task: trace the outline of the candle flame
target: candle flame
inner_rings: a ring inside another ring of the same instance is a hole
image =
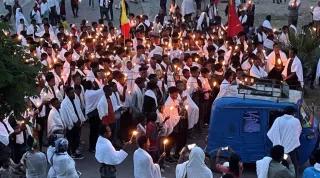
[[[164,139],[163,143],[164,145],[168,144],[169,140],[168,139]]]

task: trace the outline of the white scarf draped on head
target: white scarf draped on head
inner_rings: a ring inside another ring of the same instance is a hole
[[[194,147],[191,151],[189,157],[189,161],[187,161],[181,164],[178,164],[176,168],[176,178],[183,178],[187,177],[196,178],[213,178],[213,175],[210,169],[206,166],[204,161],[205,159],[205,155],[203,151],[200,147]]]
[[[83,123],[85,120],[85,118],[83,113],[81,109],[81,106],[79,97],[76,94],[75,96],[74,102],[76,110],[76,111],[74,109],[70,99],[68,96],[65,96],[65,98],[62,102],[61,105],[60,114],[61,112],[61,117],[64,121],[66,123],[66,127],[68,127],[68,129],[71,129],[78,120],[78,118],[75,112],[79,113],[78,114],[79,118]]]
[[[154,91],[150,90],[147,90],[145,93],[145,95],[150,97],[154,99],[155,101],[156,106],[158,106],[157,99],[156,95],[155,95]]]
[[[24,23],[27,27],[27,22],[25,17],[21,11],[21,8],[17,8],[16,11],[15,17],[16,21],[16,29],[18,32],[19,23],[20,25],[20,20],[23,19],[24,21]]]
[[[293,3],[294,4],[295,1],[296,3],[296,5],[299,6],[301,2],[300,0],[291,0],[289,1],[289,5],[290,7]]]

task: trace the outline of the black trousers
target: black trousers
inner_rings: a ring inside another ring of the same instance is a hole
[[[89,142],[89,150],[95,150],[96,143],[99,135],[99,127],[101,123],[101,121],[100,121],[97,109],[95,109],[95,110],[91,112],[87,115],[89,120],[90,127]]]
[[[102,19],[106,18],[108,21],[109,19],[108,9],[105,7],[100,7],[100,18]]]
[[[167,0],[160,0],[160,7],[163,11],[164,14],[166,14],[166,8]]]
[[[58,16],[56,10],[56,6],[54,6],[50,8],[49,18],[50,20],[50,24],[54,26],[56,26],[58,22]]]
[[[10,5],[5,5],[7,4],[4,5],[6,10],[8,10],[8,13],[4,16],[9,20],[10,20],[12,15],[12,6]]]
[[[47,140],[44,138],[47,138],[47,117],[38,117],[37,120],[37,122],[40,126],[40,128],[38,132],[38,137],[39,147],[40,151],[41,151],[44,144],[44,140]]]
[[[71,130],[67,130],[66,133],[67,140],[69,141],[69,150],[70,154],[74,154],[78,148],[80,144],[80,135],[81,127],[79,126],[74,126]]]
[[[71,4],[71,6],[74,17],[77,17],[78,15],[78,8],[79,10],[78,4]]]
[[[294,177],[298,177],[299,163],[298,151],[297,148],[293,150],[294,151],[289,152],[289,155],[295,168],[296,176]]]
[[[179,127],[181,128],[177,131],[174,131],[166,138],[171,141],[166,145],[166,151],[165,149],[166,155],[168,155],[169,157],[171,149],[175,146],[175,155],[179,155],[179,153],[186,144],[187,143],[188,127],[182,127],[184,128]],[[181,119],[178,124],[183,125],[188,125],[188,120],[186,119]]]
[[[11,145],[13,146],[12,150],[13,150],[12,154],[13,152],[12,156],[13,160],[16,164],[19,163],[23,155],[26,151],[27,148],[25,143],[21,144],[18,144],[16,143]]]

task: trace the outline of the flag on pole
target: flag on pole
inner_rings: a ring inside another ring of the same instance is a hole
[[[130,38],[130,28],[129,21],[127,15],[126,5],[125,0],[121,0],[121,5],[120,20],[121,32],[124,37],[124,39],[126,39]]]
[[[233,37],[237,35],[238,35],[239,32],[243,31],[243,28],[241,23],[237,15],[234,0],[229,0],[228,19],[228,26],[227,33],[229,37]]]

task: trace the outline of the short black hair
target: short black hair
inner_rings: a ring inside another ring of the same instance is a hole
[[[271,155],[272,159],[279,162],[283,159],[284,151],[284,147],[280,145],[277,145],[271,148]]]
[[[148,138],[144,135],[142,135],[137,138],[137,143],[140,148],[144,148],[143,147],[147,142]]]
[[[292,115],[296,113],[296,109],[294,107],[290,106],[286,107],[283,109],[284,114]]]
[[[68,95],[68,93],[74,90],[74,88],[70,86],[66,86],[64,89],[66,94]]]
[[[155,122],[156,121],[158,116],[156,112],[151,112],[147,114],[147,121],[151,121]]]
[[[177,87],[173,86],[169,88],[168,87],[168,91],[170,94],[174,93],[178,93],[179,91],[179,89]]]
[[[106,126],[107,128],[107,126],[103,124],[101,124],[99,128],[99,134],[100,136],[104,136],[107,130]]]
[[[48,72],[46,76],[45,77],[47,82],[48,82],[53,79],[54,79],[54,74],[52,72]]]
[[[140,84],[144,82],[145,80],[141,77],[139,77],[135,79],[135,84],[139,85]]]

